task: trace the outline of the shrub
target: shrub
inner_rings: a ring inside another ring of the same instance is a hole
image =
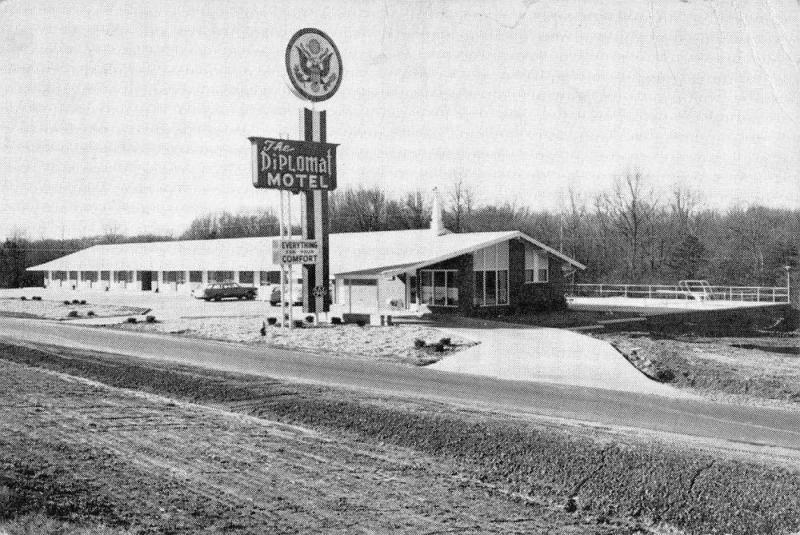
[[[20,300],[25,301],[27,300],[27,297],[26,296],[22,296],[21,295]]]
[[[577,509],[577,504],[574,498],[570,497],[567,501],[564,507],[565,512],[570,513],[574,513]]]
[[[262,336],[266,336],[266,330],[267,332],[266,326],[266,322],[262,322],[262,325],[260,329],[260,335]],[[270,319],[272,319],[271,317]]]
[[[356,325],[360,327],[364,327],[366,324],[367,323],[363,320],[358,320],[357,322],[356,320]]]
[[[420,338],[416,338],[414,341],[414,347],[417,349],[421,349],[425,347],[426,346],[426,342]]]
[[[80,300],[79,304],[84,305],[88,304],[87,303],[87,301],[85,300]]]
[[[671,369],[667,368],[661,368],[656,371],[655,375],[657,380],[661,382],[673,382],[675,379],[675,373]]]
[[[69,305],[72,303],[68,300],[64,300],[63,303],[65,305]]]
[[[90,310],[90,311],[87,312],[87,316],[92,317],[94,317],[96,315],[95,312]]]
[[[440,342],[439,342],[433,345],[433,347],[435,352],[444,352],[445,350],[445,345]]]
[[[153,315],[147,315],[146,318],[146,322],[149,323],[155,323],[156,321],[156,317]]]
[[[293,325],[296,328],[303,328],[305,324],[304,324],[303,320],[294,320]]]
[[[315,319],[316,318],[312,315],[307,315],[305,318],[306,323],[311,324],[313,324]]]
[[[267,324],[272,326],[276,325],[278,320],[277,317],[270,317],[268,318],[267,319]]]
[[[339,317],[332,317],[330,321],[331,324],[334,325],[341,325],[342,323],[342,319]]]
[[[37,301],[41,301],[42,299],[42,297],[40,296],[34,296],[33,295],[32,300]]]
[[[72,318],[79,317],[79,315],[78,311],[74,310],[71,310],[68,314],[67,316]]]
[[[127,319],[127,323],[133,324],[137,323],[137,319],[134,317],[130,317],[128,318]]]
[[[73,299],[71,302],[71,304],[80,304],[80,301],[77,299]]]
[[[440,339],[439,343],[445,346],[450,346],[452,345],[450,337],[444,337]]]

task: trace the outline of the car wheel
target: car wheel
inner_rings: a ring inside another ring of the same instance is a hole
[[[209,298],[203,298],[204,301],[208,302],[212,299]]]

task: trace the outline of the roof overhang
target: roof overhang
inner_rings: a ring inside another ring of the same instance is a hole
[[[525,240],[558,258],[581,270],[585,270],[586,266],[519,231],[511,231],[506,235],[459,250],[414,264],[407,264],[399,266],[390,266],[373,270],[385,276],[392,276],[407,272],[412,272],[430,265],[434,264],[488,247],[495,245],[502,242],[517,238]]]

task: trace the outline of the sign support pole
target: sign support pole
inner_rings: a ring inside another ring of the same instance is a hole
[[[280,267],[280,294],[281,296],[280,301],[281,317],[280,321],[281,327],[286,327],[284,301],[283,297],[285,294],[285,270],[283,264]],[[281,242],[284,238],[284,220],[285,216],[284,209],[284,193],[281,189],[279,192],[280,209],[279,230]]]
[[[317,314],[321,312],[329,312],[330,298],[328,291],[330,277],[329,270],[329,244],[328,191],[315,190],[304,193],[305,209],[305,219],[303,223],[303,239],[317,239],[320,243],[321,251],[316,264],[304,265],[303,305],[304,311]],[[300,109],[301,117],[301,130],[300,135],[305,141],[326,142],[326,111],[306,108]]]

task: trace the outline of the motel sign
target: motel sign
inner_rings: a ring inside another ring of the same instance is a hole
[[[317,264],[321,253],[321,248],[318,240],[279,239],[281,240],[273,240],[273,263],[277,265],[306,264]]]
[[[253,185],[257,188],[273,189],[293,191],[331,191],[336,189],[336,144],[320,142],[250,137],[253,162]]]

